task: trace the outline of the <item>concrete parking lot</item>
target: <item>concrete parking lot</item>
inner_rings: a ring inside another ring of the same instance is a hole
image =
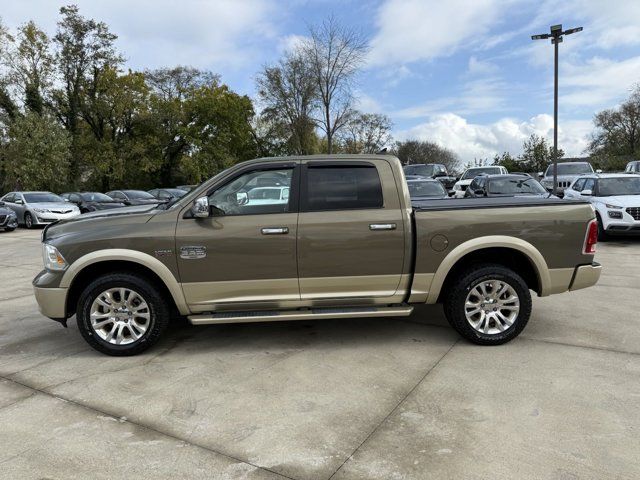
[[[40,315],[31,291],[31,279],[41,268],[40,231],[0,233],[0,478],[14,479],[218,478],[223,479],[435,479],[450,478],[509,479],[640,478],[640,318],[637,307],[640,294],[640,240],[624,240],[601,244],[596,258],[605,268],[597,287],[534,301],[534,314],[524,333],[510,344],[492,348],[470,345],[448,327],[439,307],[421,307],[409,319],[377,319],[191,327],[183,323],[173,326],[161,343],[140,357],[110,358],[89,349],[71,320],[67,330]]]

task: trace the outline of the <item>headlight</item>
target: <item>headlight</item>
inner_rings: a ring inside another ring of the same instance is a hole
[[[33,210],[38,213],[50,213],[50,210],[43,208],[34,208]]]
[[[453,189],[453,190],[460,191],[461,189],[460,185],[458,183],[454,184]]]
[[[52,245],[47,244],[43,244],[43,259],[45,268],[49,270],[55,271],[59,271],[63,270],[67,268],[67,263],[63,256],[60,253],[57,248]]]
[[[611,204],[605,204],[605,207],[611,209],[621,209],[624,207],[620,206]]]

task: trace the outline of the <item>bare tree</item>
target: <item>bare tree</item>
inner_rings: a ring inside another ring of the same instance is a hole
[[[392,142],[391,130],[393,125],[389,117],[382,114],[366,114],[355,111],[351,115],[340,135],[342,150],[346,153],[377,153],[385,146]]]
[[[312,116],[318,105],[318,98],[316,84],[301,50],[297,49],[285,54],[277,65],[265,67],[258,77],[257,82],[259,99],[265,104],[261,115],[265,121],[271,124],[283,133],[290,152],[296,154],[312,154],[316,143],[315,124]]]
[[[310,37],[303,42],[302,48],[317,87],[321,105],[321,110],[317,125],[326,133],[328,153],[332,153],[334,135],[347,123],[353,100],[352,90],[354,78],[359,69],[363,64],[369,48],[366,40],[360,32],[340,25],[333,17],[329,17],[318,26],[310,28]]]
[[[451,171],[455,170],[459,164],[459,160],[456,154],[452,151],[433,142],[409,139],[411,140],[400,141],[395,144],[393,152],[401,161],[404,164],[434,163],[443,164]]]

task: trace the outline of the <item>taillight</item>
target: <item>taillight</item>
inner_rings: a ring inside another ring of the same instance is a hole
[[[596,247],[598,236],[598,223],[596,219],[592,219],[588,224],[587,229],[583,252],[585,254],[596,254]]]

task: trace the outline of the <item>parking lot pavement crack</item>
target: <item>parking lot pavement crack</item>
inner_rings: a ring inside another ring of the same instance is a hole
[[[9,378],[0,375],[0,378],[29,389],[33,391],[34,395],[38,393],[76,406],[100,415],[112,418],[120,422],[129,424],[141,429],[181,442],[185,444],[231,460],[235,462],[242,463],[284,479],[293,480],[299,480],[293,477],[288,476],[265,467],[260,466],[243,459],[216,450],[212,448],[187,439],[182,438],[172,433],[162,431],[154,427],[120,417],[109,412],[78,401],[54,394],[22,382]]]
[[[172,342],[172,344],[142,362],[131,365],[128,364],[118,368],[109,371],[110,374],[121,372],[131,369],[142,367],[148,365],[158,358],[172,350],[180,344],[192,337],[181,337],[183,338],[178,338]],[[50,393],[61,386],[75,382],[79,380],[88,378],[104,374],[101,372],[97,372],[79,376],[54,384],[43,386],[43,390]],[[64,357],[60,357],[44,363],[48,363],[54,361],[81,353],[86,352],[87,348]],[[24,370],[29,370],[38,367],[36,366]],[[21,372],[16,372],[10,376],[13,376]]]
[[[376,432],[394,413],[417,388],[453,349],[461,339],[456,339],[446,352],[431,366],[419,380],[400,400],[377,425],[372,430],[367,436],[353,451],[331,475],[328,480],[331,480],[343,467],[362,447]]]
[[[31,398],[37,394],[38,393],[34,390],[31,394],[25,397],[20,398],[6,405],[2,406],[0,406],[0,411],[5,410],[13,406]]]
[[[623,355],[629,355],[636,356],[640,355],[640,352],[633,352],[629,351],[612,349],[612,348],[594,346],[578,344],[574,344],[566,342],[552,340],[540,339],[529,337],[521,337],[521,341],[527,341],[538,342],[547,344],[577,348],[600,351],[620,354]]]

